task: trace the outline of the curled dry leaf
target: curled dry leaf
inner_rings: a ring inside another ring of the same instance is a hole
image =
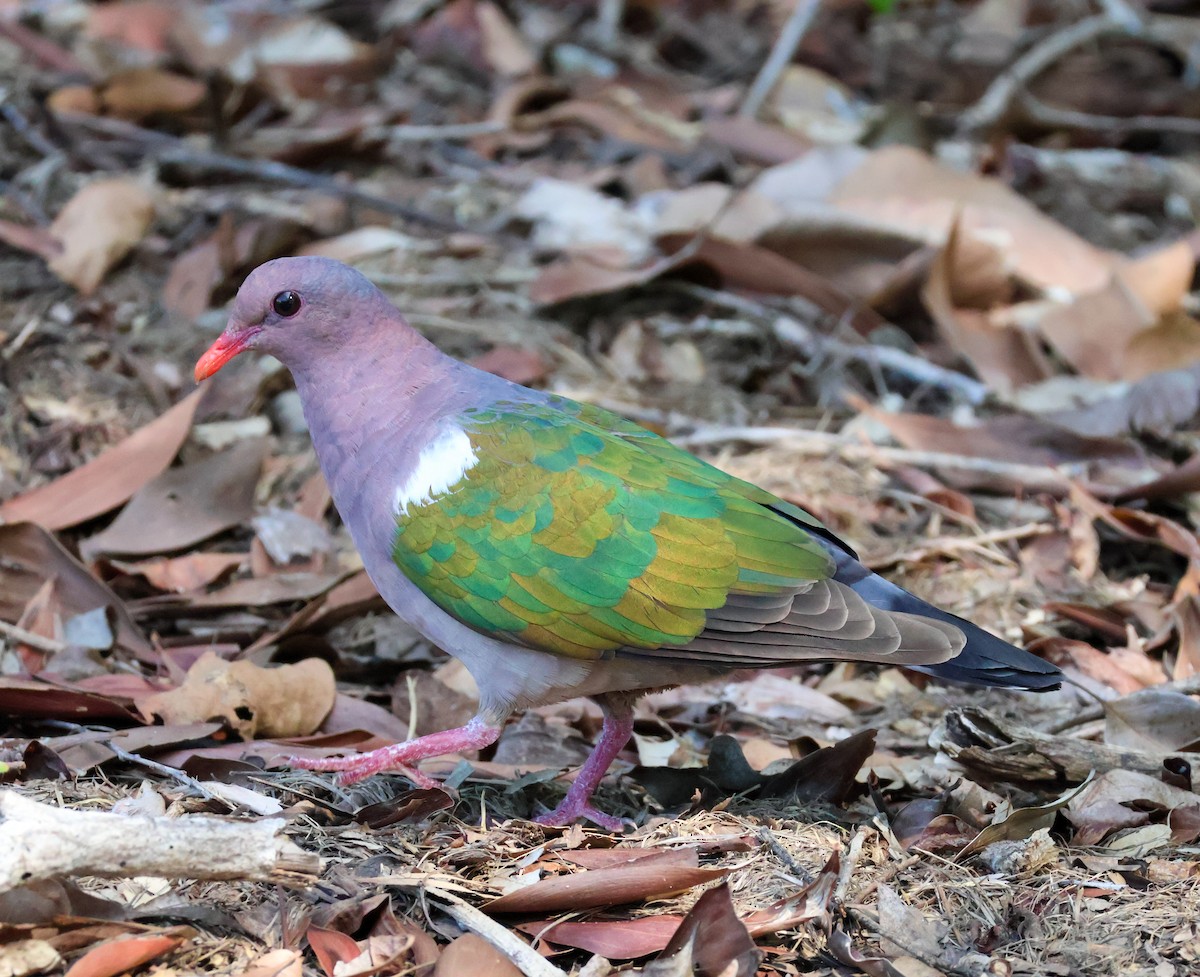
[[[733,906],[728,884],[722,883],[703,893],[689,911],[654,965],[656,974],[707,977],[753,977],[761,957],[744,923],[739,919]]]
[[[154,198],[139,182],[126,178],[99,179],[83,187],[62,209],[50,227],[50,233],[62,246],[62,251],[48,262],[51,271],[85,295],[93,293],[107,272],[141,240],[154,216]]]
[[[1053,376],[1053,369],[1031,333],[1014,325],[996,324],[991,321],[986,306],[980,307],[981,296],[978,290],[982,277],[983,253],[989,253],[993,269],[1001,258],[996,250],[966,237],[955,219],[945,244],[934,261],[921,295],[925,306],[942,336],[954,350],[966,359],[988,385],[1003,392]]]
[[[228,662],[211,653],[203,656],[189,671],[183,685],[176,689],[148,698],[140,704],[142,714],[169,723],[189,723],[221,718],[246,741],[261,735],[267,737],[288,737],[313,733],[333,707],[336,691],[332,669],[321,659],[311,658],[293,665],[263,668],[246,661]]]

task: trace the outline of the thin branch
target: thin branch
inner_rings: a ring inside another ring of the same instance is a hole
[[[62,653],[68,646],[66,642],[43,636],[0,620],[0,634],[8,638],[13,642],[23,644],[41,651],[52,653]]]
[[[386,213],[439,230],[448,231],[460,230],[457,224],[406,203],[398,202],[360,189],[354,184],[271,160],[251,159],[195,148],[183,140],[118,120],[91,116],[59,116],[62,123],[101,135],[129,140],[140,146],[156,163],[188,166],[209,172],[249,177],[267,182],[314,190],[361,203]]]
[[[1200,135],[1200,119],[1174,116],[1137,115],[1133,116],[1113,116],[1093,114],[1049,105],[1026,92],[1021,92],[1016,100],[1024,116],[1032,122],[1049,127],[1073,129],[1092,132],[1111,132],[1122,133],[1145,132],[1162,132],[1186,135]]]
[[[502,953],[527,977],[566,977],[565,973],[527,944],[506,927],[496,922],[481,911],[458,897],[442,889],[426,886],[426,896],[465,929],[475,933]]]
[[[781,30],[776,42],[746,95],[739,110],[741,116],[754,118],[794,55],[810,26],[820,6],[821,0],[795,0],[795,6]]]
[[[1080,711],[1049,727],[1046,732],[1052,734],[1059,734],[1076,727],[1105,718],[1106,713],[1105,705],[1098,705]],[[1171,691],[1186,695],[1200,695],[1200,675],[1193,675],[1182,679],[1171,681],[1148,687],[1157,691]],[[1119,698],[1111,701],[1119,702]]]
[[[1131,25],[1126,19],[1116,20],[1106,12],[1079,21],[1051,34],[1035,45],[993,80],[980,99],[959,117],[959,131],[963,133],[976,133],[994,126],[1007,115],[1017,95],[1035,78],[1068,53],[1092,41],[1111,36],[1136,36],[1142,33],[1144,27],[1139,20]]]
[[[825,355],[891,371],[917,383],[952,391],[972,405],[978,405],[986,399],[989,391],[986,385],[957,371],[947,369],[898,348],[866,343],[851,343],[818,333],[798,320],[748,298],[690,283],[675,282],[671,285],[680,291],[724,307],[770,325],[777,339],[795,348],[808,358]]]

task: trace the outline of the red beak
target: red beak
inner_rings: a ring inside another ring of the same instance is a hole
[[[197,383],[216,373],[231,359],[246,349],[249,341],[253,335],[253,331],[236,334],[231,334],[227,331],[220,336],[202,356],[196,364],[194,374]]]

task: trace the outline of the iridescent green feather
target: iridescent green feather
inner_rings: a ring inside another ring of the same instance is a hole
[[[464,412],[457,418],[478,456],[475,465],[442,495],[398,514],[393,556],[404,573],[441,608],[478,631],[554,653],[581,658],[602,658],[623,647],[650,649],[687,644],[704,630],[706,612],[723,606],[731,593],[766,594],[798,589],[833,572],[831,559],[804,526],[825,531],[809,514],[708,465],[640,426],[599,408],[556,399],[551,404],[503,403]]]

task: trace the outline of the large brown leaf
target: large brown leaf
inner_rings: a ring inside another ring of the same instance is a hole
[[[253,513],[254,491],[266,452],[266,443],[259,438],[241,442],[228,450],[188,465],[168,470],[140,490],[110,526],[84,543],[80,549],[88,556],[103,553],[149,555],[170,552],[192,545],[248,520]]]

